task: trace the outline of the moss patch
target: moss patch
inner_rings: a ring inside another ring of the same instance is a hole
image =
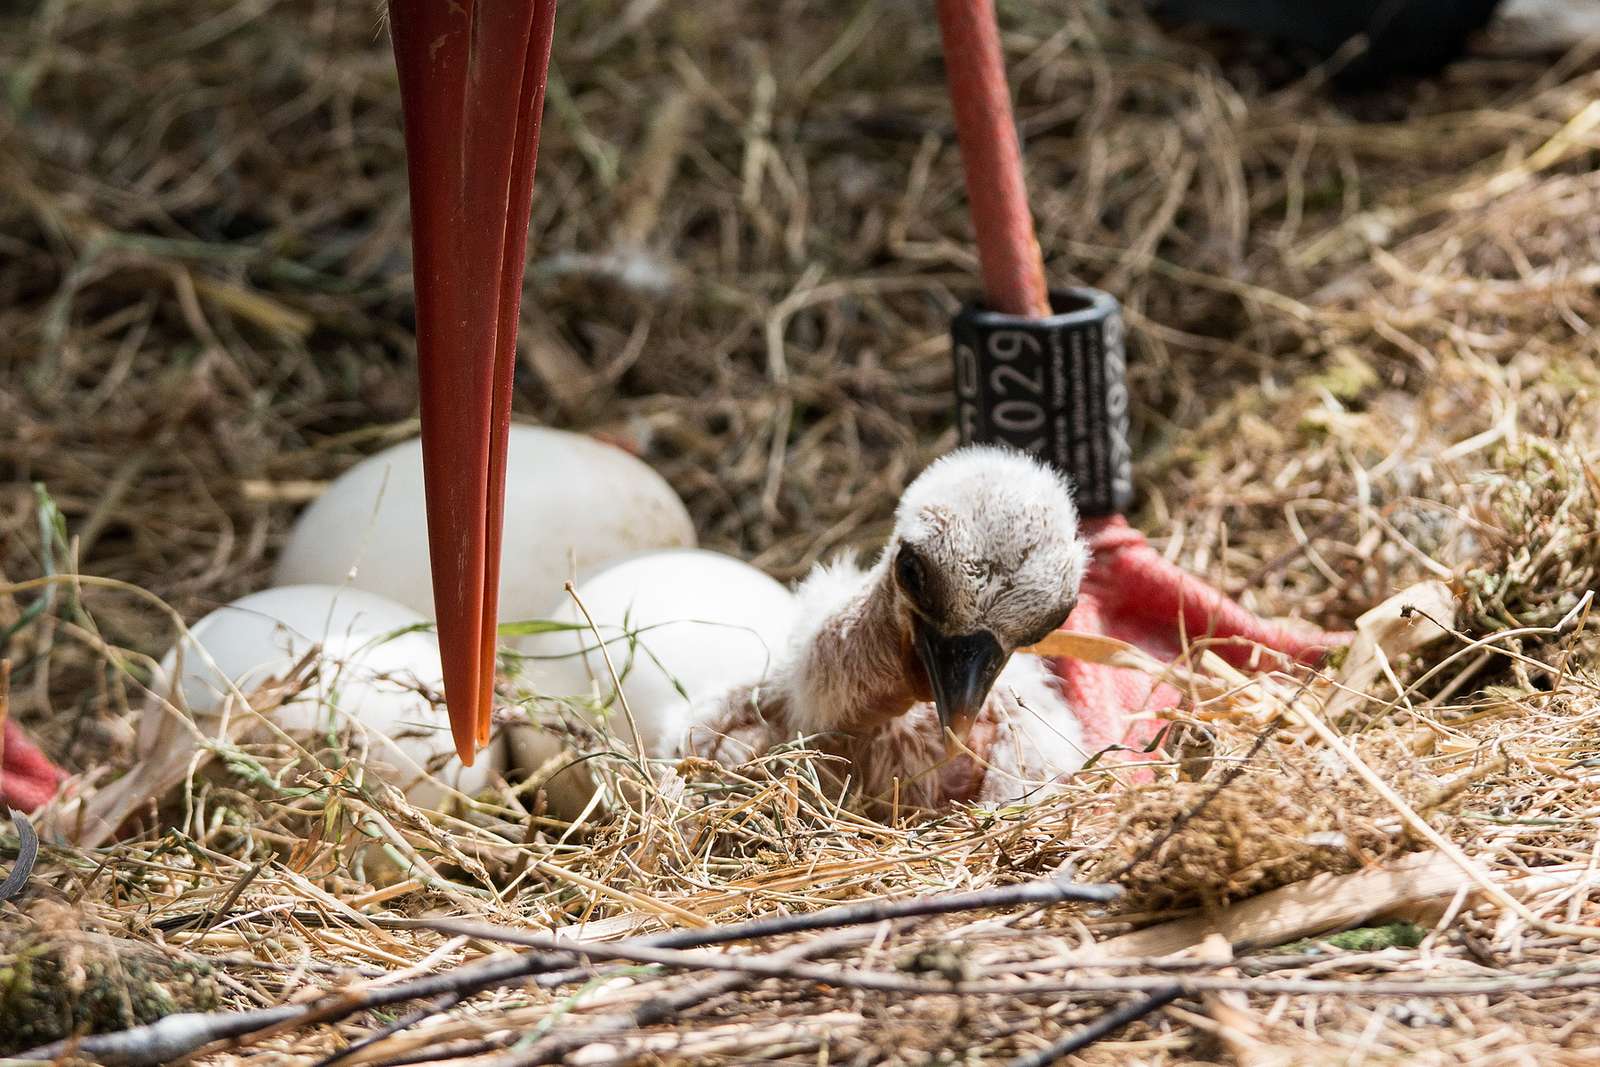
[[[1401,921],[1382,925],[1356,928],[1321,938],[1299,940],[1282,946],[1282,951],[1289,953],[1310,953],[1318,951],[1326,944],[1345,951],[1368,952],[1392,948],[1416,948],[1427,935],[1427,929],[1409,921]]]
[[[150,946],[123,939],[72,931],[30,932],[0,952],[0,1054],[13,1053],[75,1035],[111,1032],[155,1021],[176,1012],[212,1010],[220,1001],[212,968],[204,962],[174,958]]]

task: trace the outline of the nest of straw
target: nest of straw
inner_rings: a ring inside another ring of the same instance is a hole
[[[1085,871],[1085,877],[1114,880],[1127,888],[1126,909],[1143,912],[1199,907],[1213,909],[1326,872],[1348,873],[1410,847],[1408,839],[1397,831],[1395,812],[1352,775],[1346,763],[1326,752],[1309,751],[1269,738],[1260,745],[1235,736],[1234,746],[1213,741],[1218,780],[1164,782],[1125,792],[1118,805],[1121,820],[1110,836],[1110,845]],[[1408,791],[1425,792],[1432,777],[1405,749],[1394,751],[1393,739],[1385,737],[1374,745],[1380,758],[1366,760],[1390,780],[1405,782]]]
[[[1133,997],[1182,979],[1182,999],[1085,1054],[1089,1062],[1297,1062],[1412,1056],[1427,1062],[1580,1062],[1600,1041],[1583,933],[1597,922],[1592,796],[1600,690],[1584,597],[1596,574],[1595,318],[1597,60],[1473,56],[1433,80],[1343,97],[1247,45],[1165,32],[1131,4],[1001,3],[1041,239],[1054,282],[1107,287],[1127,308],[1142,526],[1171,557],[1261,612],[1339,626],[1419,579],[1449,580],[1463,593],[1460,629],[1385,664],[1329,717],[1386,795],[1294,714],[1295,677],[1258,693],[1191,696],[1180,713],[1213,729],[1218,747],[1136,771],[1102,762],[1051,801],[920,818],[852,808],[823,757],[797,747],[745,768],[642,768],[637,803],[575,827],[540,804],[540,781],[507,781],[443,814],[415,810],[376,776],[299,751],[243,744],[103,848],[47,847],[0,940],[80,959],[63,923],[211,967],[220,1009],[330,1003],[360,985],[451,972],[497,950],[493,939],[448,934],[418,921],[460,915],[507,930],[618,936],[816,910],[843,901],[1004,887],[1070,870],[1122,877],[1136,906],[1012,908],[898,922],[861,941],[771,937],[744,953],[832,970],[737,981],[589,960],[579,977],[495,988],[422,1017],[352,1058],[371,1063],[516,1054],[524,1062],[999,1062],[1029,1053]],[[132,1],[10,5],[0,22],[0,542],[0,623],[15,715],[96,788],[128,768],[150,666],[185,620],[261,585],[296,510],[350,463],[416,430],[404,175],[392,61],[369,4]],[[973,287],[974,263],[932,21],[920,5],[815,1],[722,8],[610,0],[563,9],[545,127],[516,396],[518,417],[627,438],[688,502],[704,541],[790,578],[832,552],[878,541],[900,489],[928,459],[951,447],[946,321]],[[1405,907],[1427,940],[1306,941],[1275,893],[1326,897],[1441,854],[1461,851],[1443,902]],[[373,1033],[404,1006],[350,1012],[209,1045],[205,1060],[310,1063]],[[1091,961],[1085,950],[1251,907],[1282,920],[1270,945]],[[111,1015],[49,1014],[57,1033],[123,1025],[153,1001],[118,971]],[[64,967],[67,1004],[89,995],[91,967]]]

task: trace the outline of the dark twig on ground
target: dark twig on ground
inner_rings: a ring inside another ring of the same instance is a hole
[[[1009,1067],[1049,1067],[1065,1057],[1081,1050],[1135,1021],[1144,1018],[1176,1000],[1182,993],[1181,987],[1174,985],[1145,995],[1104,1013],[1088,1024],[1066,1035],[1042,1049],[1013,1060]]]
[[[0,884],[0,902],[10,900],[21,893],[31,875],[38,856],[39,844],[37,835],[28,819],[19,812],[11,811],[10,815],[19,837],[18,858],[11,872]]]
[[[516,1051],[490,1062],[489,1067],[527,1067],[558,1062],[569,1053],[592,1043],[629,1034],[642,1028],[663,1023],[691,1008],[715,998],[748,987],[760,979],[756,974],[730,972],[713,976],[650,998],[629,1010],[604,1015],[588,1020],[581,1025],[548,1036],[526,1050]],[[862,937],[858,932],[846,932],[812,939],[772,954],[768,959],[775,965],[785,966],[832,953]]]
[[[271,1028],[275,1030],[346,1018],[356,1013],[429,997],[464,997],[535,976],[568,971],[573,955],[590,959],[624,959],[695,968],[727,969],[719,956],[701,954],[688,961],[676,950],[805,931],[859,925],[906,917],[927,916],[1001,907],[1074,901],[1102,903],[1115,899],[1119,892],[1115,887],[1051,880],[967,893],[924,897],[902,902],[872,902],[825,909],[811,914],[758,920],[716,928],[677,932],[610,944],[583,945],[551,937],[473,924],[472,935],[515,943],[539,938],[546,951],[490,960],[374,990],[341,993],[307,1005],[239,1013],[179,1014],[147,1026],[71,1042],[59,1042],[25,1053],[22,1058],[52,1060],[69,1053],[94,1057],[102,1062],[132,1065],[161,1063],[215,1041],[233,1039]],[[801,977],[774,960],[741,959],[740,973]],[[457,924],[441,921],[425,924],[449,933]]]

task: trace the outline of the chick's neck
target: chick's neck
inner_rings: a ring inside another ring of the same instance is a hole
[[[805,643],[805,651],[790,667],[791,675],[785,688],[794,696],[786,709],[792,730],[803,733],[845,732],[858,734],[881,726],[933,697],[927,674],[917,654],[910,611],[897,592],[886,555],[864,578],[859,589],[822,618],[811,641]]]

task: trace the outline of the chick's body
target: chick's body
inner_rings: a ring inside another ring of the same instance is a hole
[[[819,567],[798,587],[796,619],[788,647],[762,684],[740,686],[696,707],[684,751],[729,762],[750,757],[778,741],[799,737],[847,759],[853,776],[867,794],[932,809],[963,800],[995,805],[1035,794],[1085,763],[1082,726],[1046,662],[1017,651],[1058,627],[1072,607],[1087,559],[1068,488],[1059,476],[1017,453],[982,448],[962,450],[932,467],[905,492],[890,543],[870,569],[846,560]],[[945,726],[966,740],[952,748]]]

